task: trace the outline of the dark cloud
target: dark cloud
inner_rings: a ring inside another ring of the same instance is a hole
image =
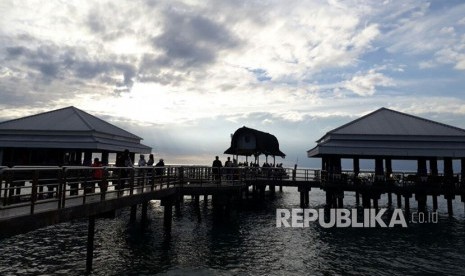
[[[238,39],[223,25],[203,16],[189,12],[180,12],[172,9],[165,12],[165,17],[163,33],[153,38],[152,42],[154,47],[163,51],[163,55],[154,60],[157,66],[165,67],[186,68],[191,68],[201,67],[213,63],[221,50],[234,48],[239,45]]]
[[[31,49],[21,46],[6,48],[4,62],[17,65],[20,64],[24,67],[39,71],[43,81],[48,82],[59,79],[71,79],[75,78],[83,80],[89,80],[93,79],[106,80],[105,83],[121,88],[125,86],[125,90],[130,90],[132,86],[137,70],[134,65],[127,61],[119,61],[117,57],[108,56],[92,57],[86,54],[86,50],[81,48],[61,47],[54,45],[43,45],[35,49]],[[112,77],[117,74],[121,75],[123,81],[115,81]]]

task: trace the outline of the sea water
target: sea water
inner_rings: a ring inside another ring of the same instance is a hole
[[[163,226],[163,210],[158,201],[150,201],[147,226],[140,225],[140,208],[136,224],[129,224],[129,210],[124,210],[114,219],[96,219],[95,246],[92,275],[315,275],[435,275],[439,274],[456,275],[465,275],[465,223],[464,208],[458,196],[454,202],[454,217],[448,218],[445,200],[439,200],[439,223],[409,224],[407,228],[324,228],[314,223],[305,228],[276,228],[276,208],[299,208],[299,195],[295,188],[284,188],[284,193],[277,192],[275,199],[245,203],[240,210],[232,211],[227,216],[215,217],[210,202],[206,205],[200,200],[200,213],[193,202],[187,196],[179,214],[174,216],[170,235],[165,232]],[[85,273],[87,232],[87,220],[80,220],[55,225],[24,234],[0,240],[0,275],[81,275]],[[324,191],[313,189],[310,193],[310,208],[324,208]],[[354,193],[347,193],[344,199],[345,207],[355,208]],[[384,196],[380,201],[380,207],[387,207],[387,201]],[[415,209],[416,203],[411,199],[412,213]]]

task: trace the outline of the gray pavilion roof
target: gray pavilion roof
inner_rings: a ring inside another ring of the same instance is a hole
[[[0,148],[14,147],[21,148],[56,148],[79,149],[107,150],[112,151],[121,151],[128,149],[133,152],[150,152],[151,148],[140,143],[141,138],[127,131],[72,106],[68,107],[34,115],[2,122],[0,124]]]
[[[307,152],[309,157],[320,157],[326,155],[334,155],[368,157],[382,156],[395,157],[405,159],[412,159],[418,157],[465,157],[465,130],[463,129],[407,114],[385,108],[384,107],[335,129],[329,132],[317,141],[317,146]]]

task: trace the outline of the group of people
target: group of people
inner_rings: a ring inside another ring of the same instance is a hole
[[[92,172],[92,176],[95,181],[99,186],[101,191],[103,192],[107,191],[108,185],[106,181],[102,181],[103,177],[103,169],[100,167],[104,167],[99,158],[95,158],[91,166],[95,168]],[[117,154],[116,162],[115,163],[115,167],[120,167],[131,168],[135,166],[131,158],[129,150],[126,149],[122,154]],[[138,167],[144,167],[153,166],[155,162],[153,153],[149,155],[149,158],[146,162],[145,157],[142,153],[138,162]],[[154,165],[156,166],[155,173],[158,176],[163,174],[165,164],[163,159],[159,159],[158,163]],[[121,179],[126,179],[129,175],[129,171],[126,169],[120,169]],[[85,193],[93,192],[94,188],[94,184],[85,187]],[[123,187],[116,187],[117,189],[121,189]]]
[[[227,157],[227,161],[225,161],[224,168],[221,161],[217,155],[212,164],[212,172],[214,180],[220,180],[222,175],[226,175],[226,179],[230,180],[231,179],[235,179],[238,170],[233,168],[240,167],[250,168],[254,172],[260,174],[264,174],[267,176],[281,176],[286,174],[282,163],[275,164],[270,164],[266,162],[262,166],[265,170],[261,171],[258,163],[249,163],[247,162],[238,164],[236,158],[231,161],[231,157]]]

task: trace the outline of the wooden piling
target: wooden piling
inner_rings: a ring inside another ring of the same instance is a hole
[[[142,224],[146,224],[147,222],[147,216],[148,206],[148,202],[144,202],[142,203],[141,214],[141,222]]]
[[[87,247],[86,266],[86,272],[89,273],[92,271],[93,256],[94,244],[95,224],[95,216],[90,216],[88,220],[88,232]]]
[[[134,223],[136,221],[137,205],[133,205],[132,207],[131,205],[130,218],[130,223]]]
[[[437,195],[433,194],[435,195],[432,195],[433,209],[433,211],[436,211],[438,208],[438,204]]]
[[[453,196],[448,196],[447,199],[447,207],[449,216],[452,217],[453,215],[453,209],[452,202]]]
[[[169,232],[171,231],[172,219],[172,205],[170,204],[165,204],[164,207],[164,225],[165,231]]]
[[[408,195],[406,195],[404,196],[405,200],[405,212],[407,217],[410,217],[410,201],[409,203],[410,196]]]

